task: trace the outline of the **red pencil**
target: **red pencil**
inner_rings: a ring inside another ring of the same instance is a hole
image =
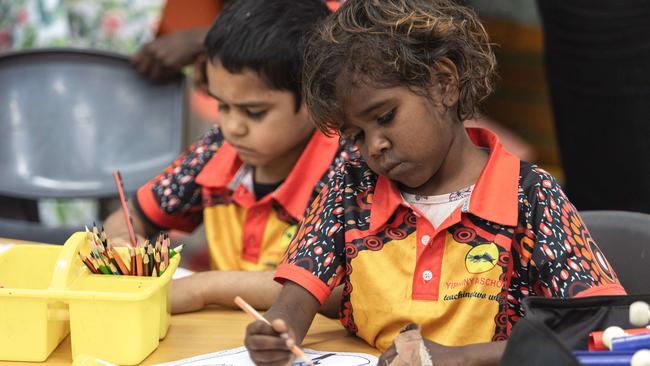
[[[133,248],[137,248],[137,242],[133,226],[133,222],[129,211],[127,207],[123,189],[123,184],[121,176],[118,170],[115,170],[113,175],[118,191],[124,215],[128,230],[130,240]]]

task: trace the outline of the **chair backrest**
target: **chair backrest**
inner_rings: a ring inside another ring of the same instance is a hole
[[[9,197],[34,200],[45,198],[100,198],[115,197],[117,193],[112,174],[116,168],[122,172],[125,191],[129,194],[165,168],[181,151],[183,139],[183,121],[185,113],[185,85],[181,76],[167,83],[154,83],[137,73],[127,56],[101,51],[73,49],[34,49],[0,54],[0,194]],[[63,244],[70,234],[80,228],[52,228],[36,223],[1,218],[0,223],[0,237]]]
[[[650,294],[650,214],[621,211],[582,211],[580,214],[595,241],[603,252],[619,277],[620,281],[629,294]]]
[[[181,152],[183,137],[183,121],[185,105],[185,89],[182,76],[163,84],[151,82],[136,72],[126,56],[101,51],[72,49],[37,49],[0,54],[0,177],[0,195],[33,199],[52,198],[112,197],[117,194],[111,173],[118,168],[124,178],[125,191],[132,192],[163,169]]]

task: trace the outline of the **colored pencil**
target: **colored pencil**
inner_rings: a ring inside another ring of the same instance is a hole
[[[150,272],[149,261],[149,256],[145,254],[144,256],[143,254],[143,276],[149,276]]]
[[[133,222],[130,213],[126,204],[126,200],[124,195],[122,178],[118,170],[115,170],[113,175],[114,175],[115,184],[116,184],[126,223],[132,247],[135,248],[137,247],[137,242],[133,226]]]
[[[86,266],[92,272],[96,274],[99,273],[90,260],[86,257],[80,253],[78,253],[79,256],[81,260]]]
[[[122,259],[118,251],[113,247],[109,245],[109,250],[111,251],[115,261],[123,274],[125,275],[129,275],[131,274],[128,267],[126,265]]]
[[[163,232],[159,233],[155,241],[146,240],[133,246],[127,246],[127,252],[128,260],[124,260],[119,252],[111,243],[102,226],[100,230],[94,222],[92,228],[85,226],[89,252],[87,256],[79,250],[78,254],[81,260],[90,271],[95,274],[129,275],[138,276],[149,276],[154,277],[161,276],[170,265],[170,259],[181,253],[184,248],[184,244],[180,244],[171,249],[171,241],[168,235]]]
[[[168,267],[169,263],[169,259],[168,242],[165,240],[163,240],[162,247],[162,252],[161,254],[162,256],[161,260],[164,264],[166,269]]]
[[[137,247],[135,248],[134,249],[135,253],[136,265],[136,270],[137,276],[143,276],[143,267],[142,259],[141,248]]]
[[[155,252],[154,255],[155,263],[155,267],[157,272],[160,273],[160,265],[161,263],[160,254],[159,252]]]
[[[176,254],[181,253],[181,252],[183,248],[183,244],[181,244],[176,247],[169,250],[169,258],[173,258]]]
[[[133,247],[129,247],[128,252],[129,250],[130,262],[130,273],[135,276],[137,275],[137,271],[136,260],[135,250]]]

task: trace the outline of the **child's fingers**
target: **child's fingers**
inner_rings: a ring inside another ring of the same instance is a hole
[[[273,319],[275,320],[271,321],[271,324],[274,330],[279,333],[286,333],[288,330],[286,323],[281,319]]]
[[[114,246],[115,247],[127,247],[131,245],[128,239],[127,239],[120,237],[110,238],[110,244]]]
[[[274,351],[289,352],[289,348],[287,344],[290,340],[289,341],[279,337],[277,335],[273,336],[269,335],[255,335],[246,337],[245,344],[249,351]]]
[[[247,336],[266,335],[274,336],[278,337],[278,332],[275,331],[272,326],[263,321],[258,320],[251,323],[247,326],[246,332]]]
[[[255,361],[256,365],[283,365],[287,365],[293,357],[290,351],[290,347],[295,344],[293,338],[286,332],[287,328],[286,323],[280,320],[274,320],[271,325],[263,321],[256,321],[248,325],[244,343],[249,352],[251,359]]]
[[[287,365],[293,357],[287,345],[287,340],[277,336],[277,335],[261,335],[247,336],[245,340],[245,345],[249,352],[251,359],[255,361],[256,365]]]

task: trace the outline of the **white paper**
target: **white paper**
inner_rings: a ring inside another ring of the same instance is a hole
[[[155,365],[156,366],[255,366],[249,357],[245,347],[242,347],[233,349],[197,356],[181,360]],[[336,352],[325,352],[308,349],[303,349],[304,353],[310,358],[315,365],[324,366],[376,366],[378,361],[377,357],[368,354],[358,353]],[[301,366],[305,365],[303,362],[295,361],[292,366]]]
[[[172,276],[172,279],[178,279],[192,275],[194,272],[185,268],[179,267],[177,267],[177,268]]]

